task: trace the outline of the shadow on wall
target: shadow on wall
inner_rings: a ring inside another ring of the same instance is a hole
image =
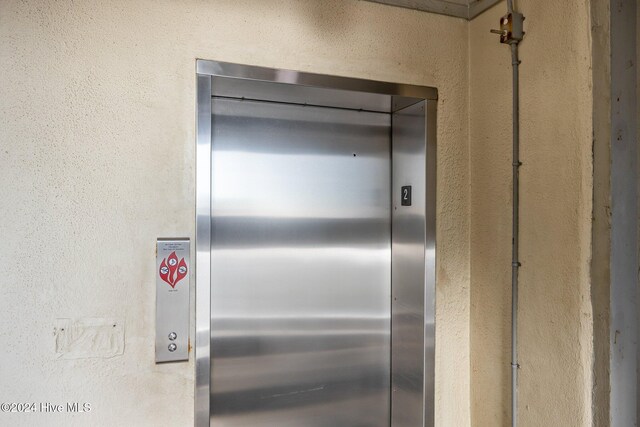
[[[350,28],[358,17],[357,12],[358,2],[333,2],[317,1],[315,2],[310,2],[309,7],[308,22],[318,29],[327,31],[327,34],[338,35],[342,36],[347,34]]]

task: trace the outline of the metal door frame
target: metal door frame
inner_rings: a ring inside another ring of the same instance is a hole
[[[426,132],[426,172],[425,195],[426,205],[424,242],[425,304],[424,322],[427,329],[433,332],[435,325],[435,254],[436,132],[437,89],[431,87],[375,81],[245,65],[198,59],[196,63],[197,88],[196,123],[197,132],[196,149],[196,198],[195,281],[196,308],[195,337],[195,407],[194,420],[196,427],[210,426],[210,382],[211,368],[210,364],[211,314],[210,308],[211,270],[210,254],[211,242],[211,139],[212,90],[214,78],[238,79],[249,82],[279,83],[303,88],[339,91],[353,93],[385,95],[389,96],[387,113],[393,113],[416,103],[425,101],[424,115]],[[432,419],[434,400],[433,382],[425,382],[424,391],[425,406],[430,405],[430,410],[425,412]],[[435,375],[433,345],[429,354],[425,354],[425,371]],[[326,99],[316,104],[330,106],[331,100]],[[434,421],[425,419],[424,426],[432,426]],[[301,98],[299,103],[306,104],[309,99]],[[435,340],[435,336],[424,336],[426,340]],[[352,94],[344,100],[352,99]]]

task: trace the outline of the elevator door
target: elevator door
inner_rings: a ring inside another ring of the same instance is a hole
[[[391,291],[390,198],[390,114],[231,99],[214,98],[212,102],[211,323],[211,425],[218,427],[351,427],[390,426],[390,295]]]

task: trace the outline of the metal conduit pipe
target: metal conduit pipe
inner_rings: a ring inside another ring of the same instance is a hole
[[[523,24],[524,19],[523,15],[514,11],[513,0],[507,0],[508,13],[500,19],[500,30],[491,30],[492,33],[500,34],[500,43],[510,44],[512,71],[512,128],[513,132],[512,143],[512,256],[511,267],[512,273],[511,342],[511,427],[517,427],[518,412],[517,383],[519,366],[518,361],[517,343],[518,333],[517,327],[518,313],[518,276],[520,264],[519,256],[519,170],[521,163],[519,157],[519,71],[518,44],[524,37]]]
[[[512,426],[516,427],[517,423],[517,393],[518,363],[517,340],[518,300],[518,275],[520,266],[518,248],[519,250],[519,168],[521,164],[519,157],[519,74],[518,43],[511,44],[513,95],[513,125],[512,123],[513,131],[512,152],[513,157],[512,168],[512,190],[513,194],[512,215],[512,282],[511,333],[511,369],[512,373],[511,386],[511,406]]]

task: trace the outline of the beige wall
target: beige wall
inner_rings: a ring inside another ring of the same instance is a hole
[[[521,70],[521,211],[519,350],[519,421],[521,426],[591,426],[591,404],[592,320],[589,277],[592,177],[591,153],[592,137],[591,52],[589,2],[569,2],[550,0],[522,0],[517,2],[518,9],[525,15],[525,39],[520,48]],[[498,26],[499,19],[507,10],[502,2],[470,23],[470,66],[471,298],[471,381],[472,425],[477,426],[507,425],[510,419],[510,347],[511,167],[511,70],[509,48],[498,43],[497,37],[487,31]]]
[[[1,325],[0,401],[63,403],[69,401],[91,402],[92,412],[78,415],[0,414],[0,423],[18,426],[47,425],[141,426],[190,425],[193,413],[193,364],[154,365],[154,244],[156,236],[194,235],[195,57],[332,74],[436,86],[440,94],[438,117],[438,244],[436,425],[457,427],[469,425],[469,221],[468,24],[462,20],[359,1],[330,0],[88,1],[2,0],[0,4],[0,203]],[[124,355],[110,359],[55,360],[52,328],[56,318],[113,317],[125,323],[126,338]],[[542,276],[543,280],[568,279],[567,283],[548,284],[544,287],[568,304],[576,299],[578,264],[571,262],[560,275],[560,266]],[[536,139],[535,144],[561,148],[577,168],[583,159],[579,147],[572,144],[578,135],[562,135],[571,137],[563,141]],[[533,273],[553,252],[539,253],[537,258],[525,249],[526,274],[533,293]],[[582,222],[567,219],[556,248],[571,243],[568,229],[577,231]],[[575,188],[564,185],[551,196],[560,199]],[[565,97],[571,123],[581,117]],[[542,366],[525,363],[526,375],[536,375]],[[524,231],[530,246],[536,238],[530,224]],[[531,309],[545,308],[544,299],[535,297]],[[498,162],[504,155],[485,165],[501,172]],[[570,168],[564,178],[576,178],[576,168]],[[536,212],[548,220],[552,207],[547,210]],[[500,210],[506,209],[508,199],[500,198]],[[528,90],[529,106],[537,98]],[[506,54],[495,49],[502,62]],[[567,217],[568,202],[560,216]]]

